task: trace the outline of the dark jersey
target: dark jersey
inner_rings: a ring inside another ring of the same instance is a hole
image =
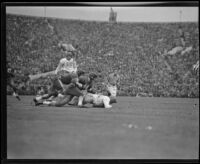
[[[17,92],[16,84],[14,80],[15,76],[14,73],[14,69],[13,69],[9,67],[7,69],[7,85],[11,87],[9,88],[13,88],[12,89],[16,94]]]
[[[109,74],[108,79],[107,79],[109,83],[109,84],[113,85],[117,85],[119,81],[120,78],[118,74],[114,73],[110,73],[112,74]]]
[[[53,78],[51,82],[51,86],[50,89],[52,91],[54,91],[57,90],[55,91],[62,90],[62,87],[60,83],[57,78]]]
[[[7,80],[9,80],[15,77],[14,73],[14,69],[10,68],[7,68]]]
[[[80,82],[83,86],[82,90],[83,89],[88,89],[86,90],[93,93],[92,89],[93,83],[93,81],[88,77],[90,76],[85,75],[81,75],[79,78],[79,84]]]
[[[90,78],[86,75],[81,75],[79,78],[79,83],[81,83],[83,85],[90,84],[91,83]]]
[[[60,79],[62,83],[67,85],[71,83],[76,83],[76,82],[78,78],[77,74],[75,73],[66,73],[63,75],[61,75]]]

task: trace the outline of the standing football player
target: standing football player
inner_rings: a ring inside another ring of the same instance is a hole
[[[119,85],[120,81],[120,77],[118,73],[118,70],[113,71],[115,72],[109,74],[106,81],[107,81],[106,84],[106,85],[108,92],[108,96],[112,96],[116,97],[117,95],[117,89]]]

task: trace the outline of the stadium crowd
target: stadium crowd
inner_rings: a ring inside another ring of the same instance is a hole
[[[37,74],[55,70],[63,54],[58,45],[62,42],[71,44],[79,51],[77,58],[78,68],[87,72],[96,72],[102,75],[95,87],[98,92],[103,88],[101,85],[105,77],[111,72],[116,69],[120,71],[120,83],[118,95],[125,96],[137,96],[140,92],[157,97],[163,96],[166,97],[199,97],[199,74],[193,71],[192,67],[199,59],[199,31],[197,22],[177,23],[116,23],[89,21],[72,20],[25,16],[6,14],[6,57],[18,74]],[[37,94],[37,88],[43,86],[46,90],[50,82],[49,78],[43,78],[26,83],[21,80],[20,88],[20,94]],[[180,50],[173,53],[168,53],[180,46]]]

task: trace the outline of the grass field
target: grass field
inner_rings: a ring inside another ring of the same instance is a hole
[[[7,158],[10,159],[84,159],[172,159],[198,159],[199,155],[199,99],[157,98],[118,97],[118,103],[113,105],[113,108],[109,109],[87,107],[89,108],[80,108],[67,106],[63,107],[34,107],[31,103],[33,96],[22,96],[21,102],[11,96],[7,96]]]

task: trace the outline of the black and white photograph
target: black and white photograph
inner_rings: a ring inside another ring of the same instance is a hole
[[[198,0],[191,3],[168,5],[162,2],[131,2],[89,3],[57,4],[42,3],[38,5],[18,3],[4,3],[5,10],[4,19],[5,25],[4,38],[5,58],[5,73],[0,78],[5,80],[5,85],[1,89],[5,89],[5,108],[0,111],[5,111],[6,115],[6,151],[7,159],[120,159],[193,160],[199,160],[199,11]]]

